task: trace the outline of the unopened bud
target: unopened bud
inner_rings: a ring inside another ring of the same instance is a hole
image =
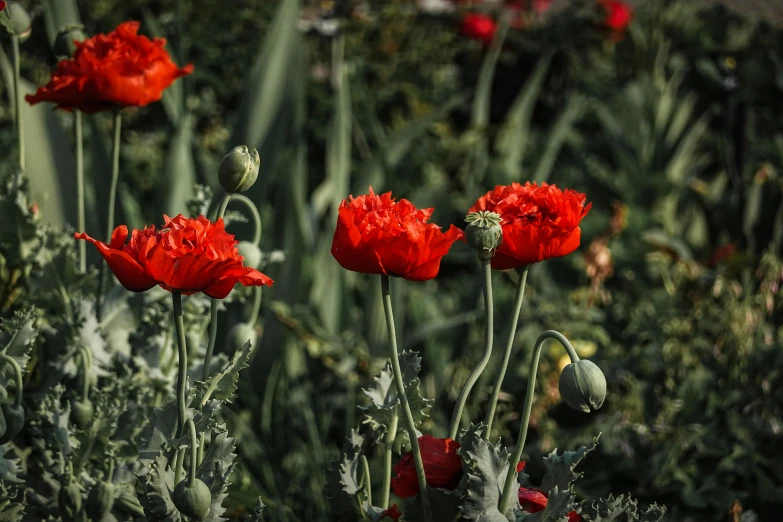
[[[571,408],[587,413],[600,409],[606,397],[606,379],[600,368],[589,360],[580,360],[566,366],[560,375],[559,386],[561,397]]]
[[[55,55],[58,59],[66,59],[71,57],[76,50],[76,46],[75,42],[82,42],[88,38],[83,30],[84,26],[80,24],[71,24],[60,29],[55,38],[52,48]]]
[[[19,37],[22,42],[28,39],[31,34],[32,26],[32,20],[30,15],[24,7],[17,2],[8,2],[3,16],[5,17],[4,24],[10,33]]]
[[[464,220],[469,224],[465,231],[465,238],[467,243],[472,247],[478,251],[480,259],[488,259],[492,257],[496,248],[500,245],[502,238],[501,216],[496,213],[488,211],[481,211],[468,214]]]
[[[260,165],[260,157],[256,149],[248,149],[247,146],[242,145],[236,147],[225,156],[221,162],[218,171],[219,182],[224,189],[229,192],[242,192],[248,190],[255,182],[258,176]]]

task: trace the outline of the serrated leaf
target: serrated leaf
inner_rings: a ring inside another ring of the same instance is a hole
[[[357,494],[362,490],[359,481],[359,470],[361,451],[365,441],[364,436],[360,434],[358,430],[354,429],[345,444],[336,462],[333,462],[332,469],[328,476],[327,493],[331,501],[331,507],[335,514],[336,519],[343,520],[355,519],[358,514]]]
[[[171,401],[162,408],[155,408],[152,413],[149,419],[149,423],[145,428],[141,436],[138,451],[140,462],[149,464],[155,461],[160,455],[164,446],[168,440],[174,438],[176,434],[178,421],[177,405],[175,401]]]
[[[216,400],[212,400],[207,402],[203,408],[195,412],[193,416],[193,420],[197,435],[209,431],[216,426],[219,412],[223,402]],[[190,442],[190,434],[186,433],[181,438],[168,440],[165,444],[165,448],[177,448],[183,446],[189,446]]]
[[[556,447],[547,457],[543,459],[546,470],[540,488],[544,491],[552,491],[556,487],[561,491],[569,489],[575,480],[581,476],[581,473],[575,473],[574,470],[577,465],[587,454],[595,449],[598,444],[600,434],[593,439],[591,446],[583,446],[575,451],[565,451],[562,455],[558,455]]]
[[[243,518],[243,522],[263,522],[264,517],[263,513],[265,508],[265,505],[259,496],[257,504],[253,510],[246,514]]]
[[[572,489],[568,488],[560,490],[557,486],[549,492],[546,507],[542,510],[535,513],[529,513],[522,511],[517,511],[515,521],[520,522],[567,522],[569,513],[573,511],[574,495]]]
[[[209,513],[203,522],[220,522],[228,520],[221,516],[226,512],[222,504],[228,493],[229,478],[234,467],[236,439],[228,436],[227,432],[222,432],[212,438],[208,446],[202,462],[196,473],[198,478],[207,485],[212,495],[212,500]]]
[[[232,400],[236,391],[240,371],[249,366],[249,360],[252,354],[253,347],[248,340],[240,349],[235,352],[228,366],[223,370],[208,377],[206,381],[196,381],[192,389],[193,397],[191,404],[195,406],[203,403],[210,398],[218,399],[230,403]]]
[[[11,503],[3,507],[0,513],[0,522],[21,522],[25,514],[24,510],[25,506],[22,504],[11,502]]]
[[[0,334],[0,352],[8,355],[16,360],[23,372],[25,372],[28,364],[33,343],[38,335],[38,330],[35,326],[36,314],[34,309],[18,312],[10,319],[4,321],[0,327],[3,331]],[[11,376],[10,369],[3,364],[5,375]]]
[[[584,502],[581,515],[586,522],[657,522],[664,516],[666,509],[653,504],[643,511],[638,510],[638,502],[629,496],[621,495],[615,497],[611,495],[606,499],[602,499],[590,503]]]
[[[171,497],[175,486],[174,471],[168,465],[168,461],[164,455],[159,454],[150,467],[149,472],[145,476],[139,477],[144,487],[144,494],[141,500],[146,515],[151,522],[184,522]]]
[[[11,459],[3,456],[8,446],[0,446],[0,483],[15,484],[20,484],[24,482],[18,476],[20,472],[19,459]]]
[[[465,474],[461,485],[466,491],[464,504],[459,508],[464,519],[484,522],[501,522],[509,520],[498,508],[500,498],[502,494],[509,466],[510,453],[499,444],[495,445],[481,437],[484,425],[472,425],[460,439],[460,447],[457,451],[463,459],[463,467]]]

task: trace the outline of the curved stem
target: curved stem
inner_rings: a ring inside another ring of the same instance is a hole
[[[247,196],[240,194],[233,194],[233,200],[239,202],[243,203],[252,216],[254,227],[254,235],[252,241],[253,245],[259,246],[262,232],[262,223],[260,214],[255,204]]]
[[[366,500],[371,507],[373,505],[372,498],[372,490],[370,470],[368,461],[366,456],[362,454],[361,459],[363,468],[364,478],[364,482],[366,486]]]
[[[395,383],[407,426],[408,433],[411,444],[411,451],[413,456],[419,484],[424,517],[425,522],[433,522],[432,513],[423,462],[419,445],[415,424],[406,393],[399,360],[390,292],[389,275],[381,275],[382,295],[390,343],[390,356]]]
[[[114,110],[114,130],[112,146],[112,174],[109,195],[108,205],[106,241],[110,242],[114,227],[115,208],[116,196],[119,174],[119,160],[121,129],[121,114],[120,110]],[[97,300],[97,309],[96,313],[99,323],[102,318],[103,299],[107,284],[106,271],[107,263],[101,263],[100,267],[99,286]]]
[[[113,482],[114,471],[115,467],[115,460],[112,456],[109,460],[109,467],[106,476],[105,481],[109,482]]]
[[[187,423],[190,433],[190,455],[191,457],[189,473],[189,487],[194,487],[196,478],[197,458],[197,452],[198,446],[195,425],[192,419],[188,419]]]
[[[19,48],[20,40],[18,35],[14,34],[12,37],[12,45],[14,74],[13,78],[14,94],[14,98],[17,136],[18,140],[19,165],[21,170],[25,170],[24,137],[24,132],[21,114],[21,103],[22,95],[20,85],[21,81],[20,64],[20,52]]]
[[[91,366],[92,362],[92,358],[91,354],[85,346],[81,345],[79,347],[80,361],[81,359],[83,367],[82,400],[87,400],[89,396],[89,388],[90,384],[89,379],[89,373]]]
[[[482,273],[484,281],[484,296],[486,312],[485,315],[485,351],[480,361],[463,386],[452,417],[449,433],[449,438],[456,439],[459,428],[462,415],[468,397],[473,387],[490,360],[493,342],[493,305],[491,271],[490,259],[482,259]]]
[[[485,421],[486,426],[485,437],[488,441],[491,435],[491,430],[495,414],[498,398],[511,355],[519,317],[523,301],[529,267],[525,266],[519,269],[519,280],[516,292],[514,310],[509,330],[508,338],[503,357],[500,370],[491,394],[489,405]]]
[[[385,443],[384,466],[384,477],[381,507],[386,510],[389,506],[390,488],[392,469],[392,462],[394,443],[396,439],[397,428],[398,428],[399,410],[396,405],[392,412],[392,416]]]
[[[22,371],[15,359],[7,354],[2,354],[0,357],[0,361],[3,361],[7,363],[12,367],[14,374],[16,386],[16,394],[14,402],[14,407],[17,408],[21,407],[23,392],[23,376]]]
[[[530,366],[522,420],[518,437],[516,449],[509,466],[499,507],[501,513],[506,513],[510,508],[510,504],[514,492],[512,486],[517,476],[515,470],[521,458],[526,440],[536,380],[536,375],[542,348],[545,341],[551,338],[560,342],[574,363],[579,361],[579,357],[566,337],[554,330],[549,330],[542,333],[538,338],[533,350]]]
[[[85,197],[83,153],[83,114],[78,110],[74,109],[74,123],[75,157],[77,209],[77,231],[81,232],[85,232]],[[86,272],[86,255],[87,241],[79,241],[79,268],[82,273]]]

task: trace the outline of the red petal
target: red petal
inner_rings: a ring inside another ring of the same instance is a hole
[[[156,282],[150,275],[146,273],[143,267],[123,250],[112,248],[104,243],[96,240],[84,233],[74,235],[76,239],[87,240],[96,246],[114,274],[122,285],[128,290],[138,292],[145,291],[155,286]],[[113,235],[114,239],[115,234],[119,236],[122,232],[117,231],[124,227],[118,227]],[[125,231],[127,235],[127,228]]]

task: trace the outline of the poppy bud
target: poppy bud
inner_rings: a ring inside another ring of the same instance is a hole
[[[88,494],[86,506],[86,513],[93,521],[101,521],[106,514],[112,509],[114,502],[116,492],[113,484],[108,482],[98,481]]]
[[[88,38],[83,30],[84,26],[80,24],[70,24],[60,29],[56,36],[52,46],[52,50],[58,59],[66,59],[71,57],[76,49],[75,42],[82,42]]]
[[[5,429],[3,434],[2,432],[2,428],[0,425],[0,445],[7,443],[23,430],[25,418],[22,405],[16,406],[12,404],[2,404],[0,407],[0,417],[4,418]]]
[[[85,399],[81,401],[76,400],[71,403],[72,408],[71,413],[71,419],[78,427],[84,429],[91,424],[94,414],[94,407],[92,403],[89,399]]]
[[[6,7],[8,19],[7,28],[11,34],[18,36],[22,42],[28,39],[31,34],[32,26],[31,28],[32,21],[30,16],[26,9],[17,2],[9,2]]]
[[[606,396],[606,379],[600,368],[589,360],[580,360],[566,366],[561,373],[559,381],[559,388],[562,399],[572,408],[587,413],[601,408]]]
[[[181,513],[187,516],[202,520],[207,516],[210,510],[211,502],[211,492],[205,483],[199,479],[195,479],[191,487],[188,478],[180,482],[175,488],[173,495],[173,500],[176,507]]]
[[[250,342],[252,347],[256,345],[258,336],[255,329],[252,325],[245,323],[238,323],[232,327],[227,336],[226,346],[230,349],[238,350],[242,348],[246,342]],[[255,321],[255,318],[250,319]]]
[[[70,474],[61,486],[58,496],[58,502],[61,518],[66,522],[70,522],[76,519],[76,514],[80,512],[82,505],[82,498],[81,491],[78,485],[73,479]]]
[[[465,239],[470,246],[477,250],[481,259],[490,259],[494,254],[495,249],[500,245],[502,238],[501,216],[496,213],[488,211],[470,212],[464,220],[469,224],[465,231]]]
[[[238,254],[243,257],[243,266],[255,269],[259,269],[263,258],[262,252],[260,250],[254,243],[246,241],[240,241],[237,246]]]
[[[247,146],[242,145],[234,148],[224,157],[219,166],[218,171],[219,182],[224,189],[229,192],[243,192],[249,189],[255,182],[258,176],[260,164],[260,157],[256,149],[248,149]]]

